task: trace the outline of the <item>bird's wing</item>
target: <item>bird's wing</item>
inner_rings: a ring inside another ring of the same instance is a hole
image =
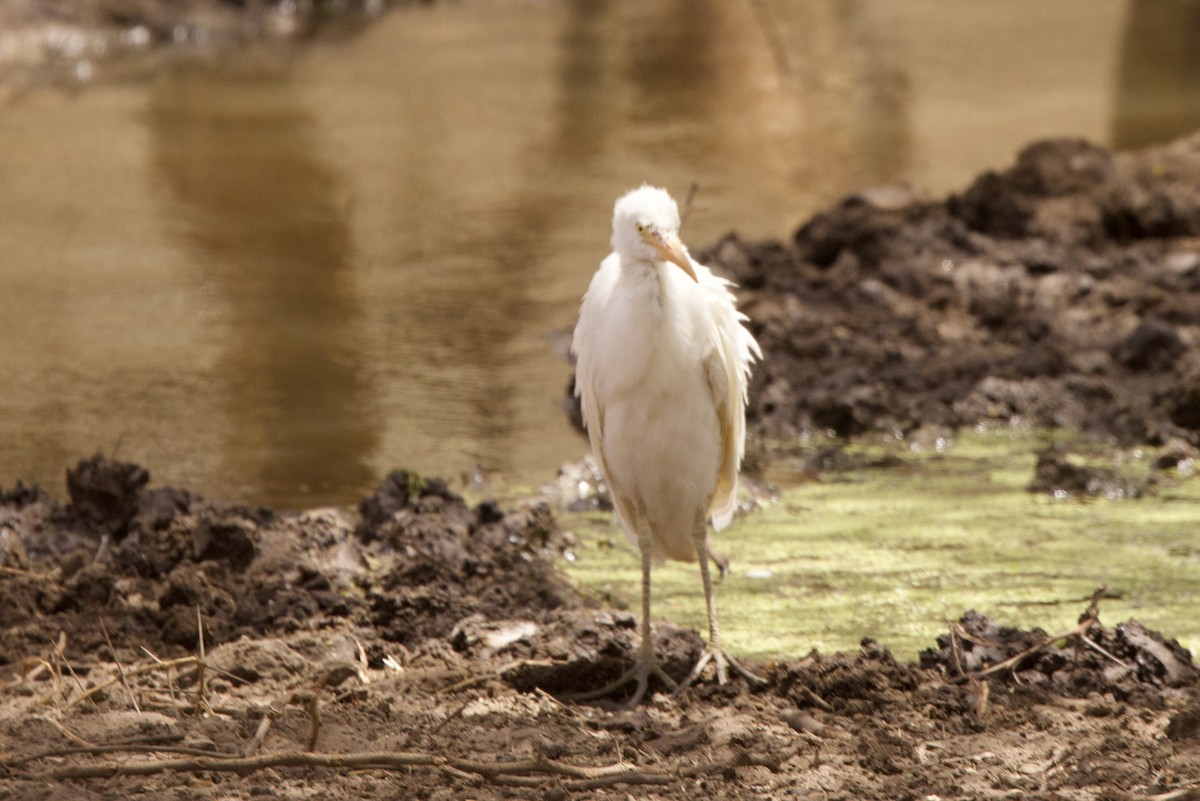
[[[601,379],[595,372],[596,348],[604,347],[606,338],[598,334],[597,327],[603,308],[608,302],[617,278],[619,269],[615,255],[609,255],[594,276],[581,304],[580,314],[573,334],[572,351],[576,357],[575,393],[580,398],[584,421],[595,458],[608,485],[613,505],[619,521],[631,536],[637,536],[637,518],[630,499],[614,485],[604,452],[604,406],[600,399]]]
[[[721,458],[717,483],[709,503],[708,512],[716,529],[721,530],[731,521],[737,502],[738,473],[744,452],[745,428],[745,407],[751,362],[762,355],[758,344],[742,323],[748,318],[737,311],[729,282],[704,269],[698,272],[701,287],[707,295],[713,322],[712,348],[703,363],[714,404],[721,434]]]

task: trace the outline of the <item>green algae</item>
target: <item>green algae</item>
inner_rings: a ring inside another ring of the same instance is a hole
[[[1042,433],[965,433],[920,453],[901,443],[847,448],[866,464],[887,463],[870,457],[888,453],[902,461],[893,467],[865,467],[790,486],[714,538],[717,547],[732,559],[733,571],[717,587],[723,637],[732,651],[757,659],[796,658],[814,648],[826,652],[855,649],[864,636],[879,640],[902,659],[912,659],[965,610],[975,609],[1007,625],[1058,632],[1072,627],[1098,585],[1107,585],[1109,595],[1101,603],[1101,621],[1110,626],[1133,617],[1195,651],[1200,645],[1200,479],[1173,469],[1152,472],[1149,453],[1075,442],[1076,462],[1100,464],[1125,476],[1156,476],[1149,494],[1139,498],[1061,498],[1027,492],[1039,450],[1056,437]],[[560,514],[560,524],[578,533],[581,545],[565,569],[584,590],[637,610],[641,575],[636,552],[608,515]],[[696,565],[669,563],[653,570],[653,616],[704,630],[705,612]],[[768,461],[767,476],[803,475],[785,456]]]

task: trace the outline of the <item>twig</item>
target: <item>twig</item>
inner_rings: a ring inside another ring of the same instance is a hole
[[[1047,636],[1040,641],[1009,658],[974,673],[960,675],[956,680],[957,684],[971,679],[981,679],[989,675],[1014,667],[1029,656],[1058,641],[1086,632],[1093,625],[1091,620],[1084,624],[1080,624],[1071,630],[1057,635]]]
[[[681,224],[686,221],[692,209],[694,200],[699,188],[699,182],[692,181],[683,205],[683,209],[681,215]],[[724,575],[724,570],[721,574]]]
[[[53,780],[143,776],[171,772],[229,772],[243,774],[276,767],[321,767],[345,770],[377,770],[394,771],[428,767],[457,775],[470,775],[498,783],[530,786],[547,777],[560,777],[566,789],[591,789],[622,784],[645,785],[665,785],[681,778],[723,774],[737,767],[756,765],[776,770],[787,760],[799,753],[800,746],[781,756],[742,753],[727,761],[689,765],[676,771],[647,771],[621,762],[598,766],[569,764],[542,757],[529,760],[490,762],[455,758],[424,752],[388,752],[329,754],[302,752],[287,752],[248,757],[200,757],[165,760],[112,762],[65,766],[30,775],[35,780]],[[0,762],[0,767],[9,767],[8,763]]]
[[[1099,621],[1099,603],[1107,590],[1106,585],[1101,585],[1092,594],[1089,606],[1081,616],[1078,624],[1072,629],[1057,635],[1047,636],[1040,641],[1007,659],[971,674],[962,674],[955,679],[956,684],[973,679],[980,679],[997,672],[1014,667],[1029,656],[1056,642],[1073,638],[1095,645],[1086,639],[1086,635]],[[1120,660],[1096,646],[1103,653],[1121,664]]]
[[[987,714],[990,690],[990,685],[981,679],[975,679],[973,683],[975,684],[978,695],[977,715],[981,719],[985,718]]]
[[[309,719],[309,730],[306,742],[306,750],[310,752],[315,750],[317,740],[319,736],[321,724],[321,715],[317,693],[309,691],[298,691],[289,698],[288,702],[302,707],[305,711]]]
[[[199,649],[200,655],[197,664],[198,668],[197,691],[195,710],[195,714],[199,715],[206,711],[211,712],[211,708],[208,704],[206,696],[206,681],[205,646],[202,617],[200,607],[197,603],[196,610]]]
[[[38,580],[47,580],[54,574],[50,573],[39,573],[24,569],[16,568],[0,565],[0,572],[20,576],[26,577]]]
[[[200,660],[194,656],[188,656],[175,659],[136,666],[132,667],[127,671],[127,675],[136,675],[161,670],[169,670],[185,665],[200,665]],[[69,709],[85,700],[90,700],[92,696],[120,682],[121,678],[117,677],[84,691],[81,695],[70,701],[65,708]],[[84,689],[81,683],[80,690]]]
[[[105,624],[103,618],[98,618],[100,626],[105,639],[112,654],[114,662],[117,668],[118,676],[120,682],[126,689],[129,694],[130,700],[136,712],[141,715],[142,711],[139,705],[135,694],[132,687],[126,679],[122,665],[113,645]]]
[[[1085,636],[1079,636],[1078,641],[1091,648],[1123,668],[1130,669],[1132,666],[1095,642]]]
[[[477,700],[475,697],[470,697],[455,709],[452,713],[448,715],[431,730],[430,735],[434,735],[440,732],[446,725],[460,716],[470,704]]]
[[[254,755],[259,749],[265,739],[266,735],[274,721],[281,713],[273,707],[268,707],[261,720],[251,741],[244,750],[242,755],[248,757]]]
[[[76,674],[57,643],[51,643],[58,658],[65,665],[81,691],[85,689],[82,682]],[[85,693],[85,697],[90,697],[90,693]],[[67,708],[69,708],[75,704],[70,703]],[[64,642],[61,636],[59,642]]]
[[[803,690],[804,697],[811,703],[826,712],[834,712],[834,707],[810,688],[806,687]]]
[[[961,649],[958,642],[958,633],[961,628],[956,621],[949,626],[951,653],[953,658],[956,671],[960,675],[964,673],[961,658]]]
[[[92,744],[77,734],[73,732],[60,722],[51,717],[44,717],[43,719],[59,730],[67,739],[77,743],[84,748],[92,747]]]
[[[96,745],[88,744],[77,747],[49,750],[17,758],[4,763],[6,767],[17,767],[43,759],[86,754],[91,755],[107,753],[169,753],[203,757],[214,757],[235,756],[210,749],[146,742],[148,743],[120,743]]]
[[[0,693],[13,689],[23,684],[34,681],[44,673],[53,668],[46,659],[39,658],[26,658],[22,663],[21,671],[17,677],[7,682],[0,682]]]
[[[508,662],[486,673],[471,676],[436,690],[440,694],[445,694],[455,692],[493,678],[500,678],[506,673],[518,667],[553,667],[563,664],[561,661],[520,659]]]

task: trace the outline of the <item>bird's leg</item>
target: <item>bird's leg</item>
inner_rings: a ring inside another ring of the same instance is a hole
[[[719,576],[719,580],[724,580],[729,571],[730,559],[717,551],[708,541],[707,548],[707,556],[718,569]]]
[[[590,700],[608,695],[619,688],[631,682],[636,682],[634,693],[627,701],[627,705],[632,708],[639,704],[646,692],[650,677],[656,676],[673,691],[679,691],[679,685],[663,671],[657,660],[654,649],[651,626],[650,610],[651,604],[651,572],[652,554],[650,537],[640,534],[638,538],[642,561],[642,599],[641,640],[638,656],[633,666],[623,673],[620,677],[596,690],[573,696],[574,700]]]
[[[707,556],[711,552],[708,546],[708,534],[706,522],[702,516],[697,518],[693,533],[707,608],[709,631],[709,640],[704,653],[685,679],[681,682],[675,691],[677,695],[699,676],[711,661],[715,664],[718,684],[724,684],[728,679],[728,667],[732,666],[736,671],[753,683],[763,683],[767,681],[742,665],[724,650],[721,639],[712,581]]]

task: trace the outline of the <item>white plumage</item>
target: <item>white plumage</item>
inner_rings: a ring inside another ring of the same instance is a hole
[[[710,660],[716,662],[719,682],[726,681],[726,663],[756,679],[722,651],[707,561],[707,519],[719,530],[729,524],[737,503],[738,472],[744,449],[744,412],[750,365],[761,353],[736,306],[729,283],[692,259],[678,237],[680,221],[677,205],[665,190],[644,185],[623,195],[614,206],[612,253],[601,263],[582,302],[572,344],[576,359],[576,385],[592,448],[607,481],[618,518],[643,555],[643,640],[640,661],[621,679],[600,692],[636,679],[635,703],[643,696],[649,675],[658,675],[673,687],[675,683],[661,671],[654,656],[649,624],[650,562],[667,558],[686,561],[699,559],[709,615],[710,640],[705,655],[681,686],[686,686]]]

